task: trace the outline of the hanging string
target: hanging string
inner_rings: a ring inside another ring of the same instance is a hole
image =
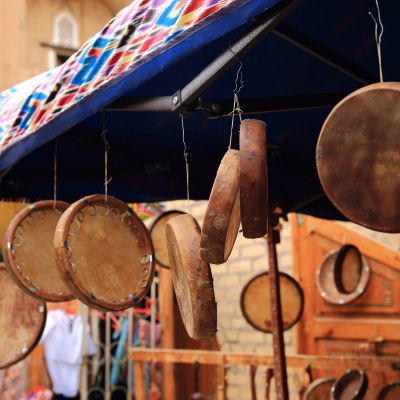
[[[54,199],[53,208],[58,214],[62,214],[57,210],[56,206],[57,196],[57,154],[58,142],[58,138],[56,141],[54,159]]]
[[[230,45],[229,49],[232,53],[236,59],[240,64],[240,66],[237,72],[237,74],[235,82],[235,89],[233,90],[234,98],[233,109],[231,113],[228,115],[232,114],[231,132],[230,136],[230,140],[228,149],[230,150],[232,141],[233,129],[235,113],[236,112],[238,113],[240,120],[241,123],[242,121],[242,117],[241,115],[243,112],[240,107],[238,95],[241,90],[244,86],[242,67],[243,67],[243,63],[236,56],[233,52]],[[241,85],[238,89],[238,85],[239,77],[240,75],[240,85]]]
[[[381,31],[378,37],[378,23],[377,21],[371,12],[369,12],[369,14],[373,20],[375,24],[375,38],[377,46],[379,64],[380,74],[380,82],[383,82],[382,64],[381,55],[381,41],[384,29],[381,19],[380,10],[378,2],[378,0],[376,0],[376,2],[378,13],[378,18]]]
[[[188,215],[190,215],[190,205],[189,186],[189,170],[188,155],[185,140],[184,120],[184,118],[183,114],[180,114],[182,125],[183,142],[184,146],[184,156],[186,164],[186,169],[187,197],[187,201]]]
[[[107,133],[105,121],[107,112],[103,111],[102,110],[103,116],[103,130],[101,136],[105,144],[105,184],[104,182],[105,190],[105,203],[107,203],[108,193],[108,185],[112,178],[108,179],[108,152],[110,148],[110,145],[106,138],[106,133]]]

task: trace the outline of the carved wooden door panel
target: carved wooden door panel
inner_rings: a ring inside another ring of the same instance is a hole
[[[305,304],[303,316],[297,327],[297,346],[299,354],[330,355],[328,354],[355,356],[365,354],[380,356],[387,355],[400,356],[400,255],[389,248],[379,244],[360,234],[350,230],[342,224],[309,217],[299,216],[292,221],[294,248],[294,266],[295,276],[304,290]],[[336,305],[330,303],[322,297],[316,286],[316,277],[321,261],[327,253],[337,249],[345,243],[356,245],[366,259],[371,271],[369,283],[363,294],[352,303],[345,305]],[[370,383],[368,392],[365,399],[374,399],[379,389],[387,383],[396,379],[396,373],[390,374],[368,374]],[[327,371],[313,374],[317,376],[325,376],[330,373],[334,376],[338,376],[345,371]]]

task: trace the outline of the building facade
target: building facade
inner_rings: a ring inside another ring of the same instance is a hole
[[[115,17],[118,12],[132,2],[131,0],[0,0],[0,92],[61,64],[72,54],[88,39],[101,30],[108,21]]]

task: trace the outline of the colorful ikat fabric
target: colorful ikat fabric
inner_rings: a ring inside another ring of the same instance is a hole
[[[115,80],[118,75],[131,69],[140,61],[173,38],[200,23],[224,7],[238,0],[135,0],[132,4],[124,9],[97,34],[89,40],[64,64],[48,72],[20,84],[0,94],[0,156],[3,151],[46,124],[61,112],[74,105],[90,94],[94,93],[99,87]]]

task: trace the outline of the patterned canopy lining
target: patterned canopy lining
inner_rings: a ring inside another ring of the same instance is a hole
[[[61,112],[74,105],[106,83],[107,85],[133,66],[176,36],[205,21],[207,17],[218,14],[220,10],[233,3],[244,4],[244,0],[135,0],[132,4],[124,9],[97,34],[85,43],[65,64],[5,91],[0,94],[0,154],[44,125]]]

